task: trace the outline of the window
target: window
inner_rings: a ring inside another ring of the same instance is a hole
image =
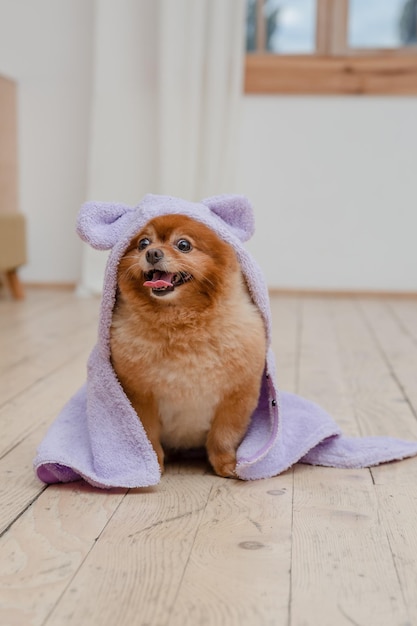
[[[245,89],[246,93],[375,94],[417,94],[417,0],[247,0],[246,61]]]

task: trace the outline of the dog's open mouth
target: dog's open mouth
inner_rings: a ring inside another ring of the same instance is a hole
[[[151,288],[153,293],[157,295],[163,295],[172,291],[177,287],[192,279],[192,275],[186,272],[169,273],[154,269],[144,273],[145,280],[144,286]]]

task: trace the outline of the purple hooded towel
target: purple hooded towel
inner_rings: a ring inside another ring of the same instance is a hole
[[[417,455],[417,442],[408,442],[385,437],[349,438],[342,436],[335,422],[322,408],[299,396],[278,391],[275,382],[274,358],[270,346],[271,329],[268,292],[262,273],[243,245],[254,233],[254,215],[248,200],[244,196],[225,195],[209,198],[197,204],[176,198],[149,194],[134,208],[120,204],[87,203],[80,209],[77,230],[82,239],[97,249],[112,249],[106,267],[99,325],[98,341],[89,358],[86,384],[70,399],[48,431],[38,450],[34,465],[38,477],[46,483],[67,482],[83,478],[93,485],[104,488],[117,487],[142,487],[157,484],[161,477],[156,455],[139,419],[118,381],[110,361],[110,328],[116,293],[118,264],[132,237],[153,217],[169,214],[182,214],[200,221],[213,230],[234,248],[253,299],[264,319],[268,343],[260,397],[247,432],[237,452],[236,474],[241,479],[247,480],[271,477],[284,471],[297,462],[345,468],[365,467]]]

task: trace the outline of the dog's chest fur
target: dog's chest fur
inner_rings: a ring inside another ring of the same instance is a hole
[[[163,382],[155,395],[162,424],[161,443],[165,448],[187,448],[204,446],[206,438],[217,404],[225,391],[224,370],[214,362],[212,350],[202,349],[197,362],[195,358],[191,357],[177,366],[172,361],[162,364],[161,373]]]

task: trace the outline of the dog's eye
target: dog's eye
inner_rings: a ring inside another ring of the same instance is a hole
[[[191,243],[187,240],[185,239],[181,239],[177,242],[176,246],[180,251],[185,253],[191,251],[192,247]]]
[[[138,244],[138,249],[141,250],[145,249],[151,243],[149,239],[148,238],[144,238],[140,240]]]

